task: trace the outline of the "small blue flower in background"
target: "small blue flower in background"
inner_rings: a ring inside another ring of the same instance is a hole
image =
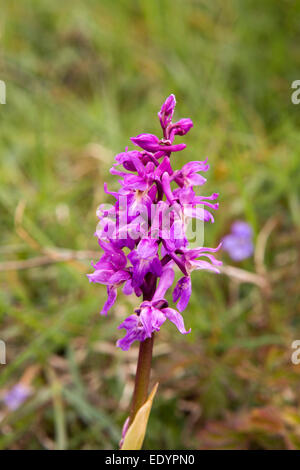
[[[227,235],[223,238],[223,243],[222,247],[229,255],[233,260],[238,262],[250,257],[253,253],[254,249],[252,238],[253,236],[253,232],[251,226],[247,223],[243,221],[237,221],[232,224],[231,229],[231,233]]]
[[[21,406],[26,399],[30,396],[31,392],[31,390],[28,386],[21,383],[17,383],[12,389],[8,391],[4,397],[4,402],[9,409],[14,411],[15,410]]]

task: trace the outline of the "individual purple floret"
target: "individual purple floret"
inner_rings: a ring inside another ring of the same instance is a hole
[[[118,340],[117,345],[124,350],[128,350],[134,341],[143,341],[159,330],[163,323],[167,320],[171,321],[183,335],[191,331],[186,330],[181,312],[187,307],[192,292],[191,273],[195,270],[208,270],[219,273],[218,265],[223,264],[211,254],[220,248],[191,247],[187,235],[187,225],[193,218],[202,223],[208,221],[213,222],[214,218],[210,211],[218,209],[217,193],[207,196],[198,195],[194,187],[202,187],[207,180],[201,173],[209,171],[207,160],[189,162],[180,169],[172,170],[172,160],[187,146],[183,143],[174,143],[175,136],[185,136],[194,125],[188,117],[172,123],[176,101],[174,95],[169,95],[158,114],[163,133],[162,139],[146,132],[131,138],[132,143],[140,149],[128,150],[117,155],[110,173],[119,177],[120,189],[112,193],[104,184],[105,192],[115,199],[114,206],[101,205],[97,212],[99,222],[96,233],[99,244],[104,252],[99,261],[93,265],[95,272],[88,275],[90,282],[106,285],[108,297],[101,313],[106,314],[116,301],[118,287],[123,286],[123,294],[128,295],[133,293],[138,297],[142,297],[139,307],[119,325],[119,329],[125,329],[126,333],[122,339]],[[173,301],[177,303],[177,310],[169,307],[165,294],[173,284]],[[174,287],[175,270],[179,270],[181,275]],[[173,158],[172,152],[176,152]]]
[[[232,224],[231,233],[227,235],[223,238],[222,248],[227,251],[229,255],[234,261],[238,262],[250,257],[253,253],[254,249],[252,238],[254,234],[250,225],[243,221],[237,221]]]
[[[17,383],[12,389],[8,391],[4,397],[4,402],[9,409],[13,411],[20,407],[26,399],[30,396],[31,392],[31,389],[27,386],[21,383]]]

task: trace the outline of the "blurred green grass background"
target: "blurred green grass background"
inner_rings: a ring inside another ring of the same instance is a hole
[[[161,381],[153,408],[144,447],[149,449],[230,448],[263,449],[300,448],[300,367],[291,364],[291,342],[300,338],[299,279],[300,107],[291,103],[291,82],[300,78],[299,31],[300,3],[292,0],[215,0],[114,0],[59,1],[55,0],[13,0],[2,4],[0,23],[0,79],[7,83],[7,105],[0,105],[0,239],[0,338],[7,343],[7,365],[0,365],[0,399],[10,387],[32,374],[32,396],[14,413],[0,407],[0,449],[75,449],[116,448],[123,423],[127,415],[133,385],[137,348],[125,353],[115,347],[120,319],[132,311],[135,301],[121,296],[108,319],[97,315],[105,299],[105,287],[88,284],[85,274],[91,269],[89,251],[98,251],[94,232],[97,220],[95,212],[99,202],[111,202],[103,190],[103,182],[108,180],[111,188],[117,187],[117,181],[108,175],[114,155],[130,145],[129,137],[142,132],[159,133],[157,113],[165,97],[174,92],[177,99],[176,117],[191,117],[196,126],[184,140],[189,148],[174,158],[178,167],[187,161],[208,158],[211,167],[204,193],[220,192],[220,206],[214,225],[206,226],[205,244],[215,246],[236,218],[248,221],[255,231],[256,257],[239,264],[239,268],[267,276],[272,288],[268,291],[250,283],[238,283],[233,278],[198,272],[193,275],[193,296],[185,317],[186,325],[193,328],[190,337],[180,337],[172,326],[164,326],[156,340],[152,379]],[[37,257],[50,263],[29,268],[28,260]],[[58,254],[68,260],[56,263]],[[223,262],[231,264],[223,252]]]

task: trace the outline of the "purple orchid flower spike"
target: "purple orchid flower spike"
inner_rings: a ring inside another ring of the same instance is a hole
[[[149,133],[143,133],[131,138],[131,142],[140,149],[126,150],[116,156],[116,161],[110,171],[119,178],[120,189],[116,191],[109,191],[105,182],[104,191],[114,199],[114,204],[108,208],[102,204],[97,211],[99,222],[96,233],[100,246],[104,252],[99,261],[93,265],[95,271],[87,276],[91,282],[106,285],[108,297],[101,313],[106,314],[115,304],[118,288],[122,286],[124,295],[135,295],[142,298],[137,309],[120,323],[119,329],[125,329],[125,336],[117,341],[117,346],[126,352],[136,340],[140,343],[139,356],[131,414],[126,429],[145,400],[149,381],[154,333],[159,331],[166,320],[174,324],[180,333],[184,335],[189,333],[191,329],[186,329],[181,313],[186,309],[192,292],[191,274],[195,270],[209,270],[218,274],[220,262],[213,255],[219,248],[206,248],[202,246],[191,248],[186,229],[188,221],[195,218],[202,223],[215,221],[211,212],[218,209],[217,192],[210,195],[198,195],[195,189],[202,188],[206,181],[204,174],[210,169],[207,160],[189,162],[178,170],[173,170],[173,158],[186,147],[185,143],[174,143],[175,138],[186,136],[194,124],[188,117],[172,123],[176,103],[175,96],[169,95],[158,114],[163,133],[161,138]],[[170,307],[166,298],[166,292],[174,286],[175,270],[181,273],[173,291],[173,300],[177,305],[177,309]],[[232,236],[239,237],[245,236],[245,226],[235,225]]]
[[[193,122],[188,118],[183,118],[173,124],[172,120],[176,103],[175,95],[170,95],[163,104],[158,114],[163,133],[162,139],[150,133],[142,133],[130,140],[142,150],[127,150],[117,155],[111,173],[120,177],[120,189],[116,192],[109,192],[105,183],[105,192],[115,197],[115,205],[109,209],[100,206],[98,213],[101,228],[96,232],[104,254],[94,266],[95,272],[88,275],[90,282],[104,284],[107,288],[107,299],[101,313],[106,314],[113,306],[116,300],[118,287],[123,286],[123,292],[126,296],[134,293],[148,302],[160,302],[163,307],[143,303],[137,313],[128,317],[119,327],[128,331],[123,339],[118,341],[118,346],[127,350],[134,340],[143,341],[157,331],[167,318],[177,325],[179,332],[186,333],[181,315],[175,310],[170,309],[164,295],[174,282],[174,269],[179,269],[183,275],[176,284],[173,294],[173,301],[177,303],[177,308],[181,313],[187,306],[192,292],[191,271],[204,269],[217,272],[219,263],[211,253],[217,250],[206,248],[191,249],[185,233],[186,221],[195,218],[202,221],[215,221],[210,211],[218,209],[218,203],[214,202],[218,196],[216,192],[209,196],[197,196],[193,188],[203,186],[207,180],[202,174],[209,170],[208,160],[188,162],[179,170],[173,171],[171,154],[185,149],[185,143],[173,144],[175,136],[185,136],[193,126]],[[239,237],[246,236],[246,226],[235,224],[232,236]],[[228,238],[224,245],[231,245]],[[174,182],[177,188],[173,189]]]

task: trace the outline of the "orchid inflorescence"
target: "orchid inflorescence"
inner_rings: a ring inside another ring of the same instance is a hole
[[[220,248],[191,247],[186,232],[187,224],[192,218],[202,222],[215,220],[207,209],[218,209],[217,192],[207,197],[196,195],[193,187],[202,185],[207,181],[199,172],[206,172],[209,168],[207,161],[193,161],[184,165],[181,170],[173,170],[171,164],[171,153],[183,150],[186,144],[173,144],[175,136],[184,136],[193,126],[191,119],[182,119],[173,124],[172,119],[176,103],[175,96],[169,95],[158,114],[163,133],[161,140],[153,134],[140,134],[130,140],[142,150],[127,150],[115,157],[116,162],[110,170],[112,174],[121,177],[119,181],[121,187],[118,192],[109,192],[105,183],[105,192],[114,196],[115,200],[114,206],[99,205],[98,213],[99,223],[96,233],[100,247],[105,252],[94,266],[95,271],[88,275],[90,281],[106,285],[108,296],[101,313],[106,314],[115,302],[117,295],[117,288],[123,285],[123,293],[127,295],[134,293],[138,297],[143,296],[143,301],[135,311],[119,325],[119,329],[126,329],[126,335],[117,341],[117,346],[127,351],[134,341],[143,341],[153,335],[168,318],[183,335],[191,331],[186,330],[181,312],[187,307],[191,294],[191,271],[202,269],[219,272],[218,265],[223,264],[212,255]],[[173,300],[177,305],[177,310],[169,307],[165,294],[174,282],[174,268],[179,268],[182,274],[173,291]]]

